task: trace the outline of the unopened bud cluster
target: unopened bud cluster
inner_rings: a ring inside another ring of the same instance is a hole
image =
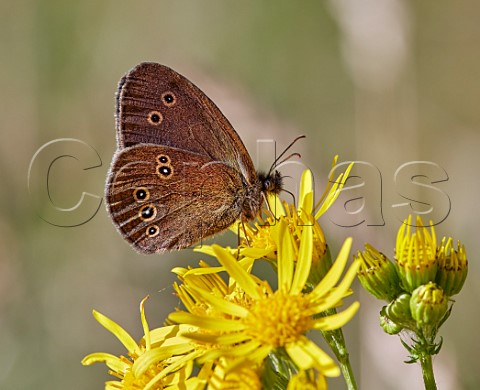
[[[355,257],[362,261],[362,265],[358,273],[359,280],[365,289],[377,298],[390,302],[382,309],[380,321],[383,328],[388,334],[395,334],[404,329],[415,331],[420,331],[426,336],[435,336],[437,330],[449,315],[449,297],[459,293],[463,286],[468,272],[468,263],[465,248],[459,241],[455,250],[451,238],[444,238],[438,246],[433,224],[429,230],[418,216],[416,222],[416,230],[412,232],[411,215],[402,225],[398,231],[395,252],[395,262],[391,261],[384,255],[367,243],[364,252],[359,251]]]

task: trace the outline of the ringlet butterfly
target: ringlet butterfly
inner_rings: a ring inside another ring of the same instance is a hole
[[[144,62],[136,66],[120,80],[116,97],[116,127],[117,149],[114,154],[106,184],[106,197],[107,209],[118,231],[137,251],[148,254],[180,249],[188,247],[227,228],[239,219],[244,222],[254,219],[260,214],[262,203],[266,193],[279,193],[282,189],[282,176],[275,168],[278,158],[267,173],[258,173],[243,143],[234,129],[215,104],[201,91],[187,79],[168,67],[155,63]]]

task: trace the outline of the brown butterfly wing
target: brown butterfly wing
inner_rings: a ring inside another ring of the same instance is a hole
[[[201,240],[227,228],[240,216],[243,199],[243,186],[238,173],[231,167],[222,163],[213,161],[204,155],[172,147],[140,144],[117,151],[111,166],[106,188],[107,208],[117,228],[127,241],[138,251],[145,253],[151,253],[183,248],[193,245]]]
[[[117,97],[117,143],[119,149],[138,144],[148,143],[178,148],[209,157],[213,161],[220,161],[226,163],[240,172],[248,184],[254,184],[257,178],[253,163],[244,145],[232,126],[213,102],[199,89],[184,77],[168,67],[155,63],[141,63],[124,76],[120,82]]]

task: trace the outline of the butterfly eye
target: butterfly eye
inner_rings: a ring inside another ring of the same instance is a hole
[[[142,220],[147,221],[149,221],[155,218],[157,212],[155,207],[154,206],[150,204],[151,205],[146,205],[141,208],[139,212],[139,216]]]
[[[159,234],[160,230],[158,226],[156,225],[150,225],[146,230],[146,235],[151,238],[156,236]]]
[[[165,106],[170,107],[174,106],[176,103],[176,96],[171,92],[167,92],[163,94],[162,95],[162,101]]]
[[[135,200],[135,201],[140,202],[146,201],[150,196],[150,194],[146,187],[140,187],[138,188],[136,188],[133,192],[133,196]]]
[[[151,111],[148,115],[148,122],[153,125],[158,125],[163,121],[163,117],[162,114],[158,111]]]

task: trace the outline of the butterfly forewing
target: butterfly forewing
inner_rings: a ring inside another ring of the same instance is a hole
[[[231,125],[218,108],[204,93],[185,78],[168,67],[154,63],[142,63],[130,71],[121,81],[117,95],[117,141],[119,149],[138,144],[154,144],[174,147],[209,157],[211,161],[218,161],[230,165],[243,176],[247,183],[252,184],[256,178],[255,168],[247,151],[240,138]]]

